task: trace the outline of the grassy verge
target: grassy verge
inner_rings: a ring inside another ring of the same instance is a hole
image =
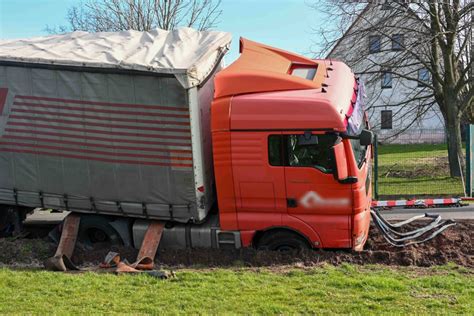
[[[426,195],[431,196],[451,196],[455,197],[464,195],[462,185],[460,180],[449,177],[435,177],[437,178],[429,177],[407,178],[396,178],[388,177],[379,179],[379,196],[392,196],[394,195],[409,198],[413,196],[417,196],[421,197]]]
[[[201,313],[306,313],[399,314],[438,314],[453,313],[474,314],[474,278],[471,270],[453,266],[421,269],[342,265],[338,267],[328,266],[306,270],[269,271],[235,270],[179,271],[176,279],[158,280],[144,275],[140,276],[100,274],[65,274],[40,271],[15,271],[0,268],[0,313],[68,314],[113,313]]]
[[[449,175],[449,168],[446,145],[444,144],[417,144],[413,145],[379,145],[379,193],[380,197],[397,195],[403,197],[431,195],[436,196],[459,196],[463,195],[462,181],[458,178],[451,178]]]

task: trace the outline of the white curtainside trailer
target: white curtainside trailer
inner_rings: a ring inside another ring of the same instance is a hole
[[[204,220],[214,202],[212,158],[210,130],[210,106],[213,94],[213,78],[230,43],[231,35],[224,32],[202,31],[183,28],[174,31],[154,30],[149,32],[73,33],[20,40],[0,41],[0,204],[48,208],[184,222],[200,222]]]

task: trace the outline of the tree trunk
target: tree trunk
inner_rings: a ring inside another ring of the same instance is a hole
[[[461,177],[463,173],[464,164],[461,135],[460,119],[455,117],[453,118],[448,116],[446,131],[447,135],[448,155],[450,174],[451,177]]]

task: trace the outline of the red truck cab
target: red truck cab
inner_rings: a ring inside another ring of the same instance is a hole
[[[216,75],[214,100],[211,109],[211,121],[214,167],[221,230],[240,231],[242,246],[255,246],[274,250],[299,247],[304,244],[316,248],[350,248],[361,251],[366,240],[370,222],[371,184],[370,174],[371,154],[371,134],[367,129],[367,120],[360,101],[364,92],[351,70],[342,62],[325,60],[313,60],[285,51],[247,40],[241,38],[240,47],[241,55],[235,62]]]

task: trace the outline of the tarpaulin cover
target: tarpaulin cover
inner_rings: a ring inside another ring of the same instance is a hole
[[[151,36],[160,39],[159,30],[140,35],[136,32],[112,33],[112,40],[103,35],[90,35],[79,33],[27,41],[22,44],[12,42],[2,43],[0,49],[3,53],[15,46],[23,46],[36,51],[23,66],[13,65],[0,65],[0,204],[19,205],[162,219],[170,219],[183,222],[204,220],[212,202],[207,196],[211,191],[211,148],[206,145],[201,155],[194,157],[195,145],[201,143],[199,137],[210,138],[208,116],[214,80],[200,77],[204,85],[187,90],[177,77],[130,73],[108,73],[55,68],[38,68],[30,62],[45,52],[31,42],[55,41],[61,38],[99,38],[105,43],[123,38],[128,34],[135,43],[152,41]],[[129,67],[117,60],[146,61],[146,54],[133,56],[124,43],[122,59],[117,51],[109,55],[98,53],[100,44],[91,46],[97,54],[93,60],[91,53],[77,53],[77,60],[90,56],[90,64],[97,60],[102,64],[117,62],[117,67]],[[179,62],[177,53],[167,57],[162,54],[155,62],[150,60],[148,65],[156,65],[156,71],[172,71],[171,66],[191,67],[191,62]],[[187,28],[173,33],[185,40],[185,36],[212,39]],[[162,51],[169,51],[173,45],[169,37],[161,39]],[[205,53],[194,52],[185,56],[195,56],[198,61]],[[196,170],[207,174],[197,182]],[[213,62],[201,60],[202,64],[215,63],[214,56],[208,56]],[[193,113],[199,113],[200,123],[193,119]],[[57,50],[57,61],[65,58]],[[195,130],[193,123],[202,126],[202,130]],[[52,56],[56,48],[48,44]],[[72,56],[76,53],[64,51],[66,55]],[[18,56],[28,55],[19,50]],[[75,41],[68,43],[73,47]]]
[[[182,28],[170,31],[155,29],[148,32],[131,31],[90,33],[84,32],[77,32],[18,40],[0,40],[0,60],[5,61],[20,62],[40,64],[103,68],[111,68],[171,74],[175,75],[182,85],[186,88],[198,85],[208,76],[231,41],[231,33],[216,31],[199,31],[189,28]]]

